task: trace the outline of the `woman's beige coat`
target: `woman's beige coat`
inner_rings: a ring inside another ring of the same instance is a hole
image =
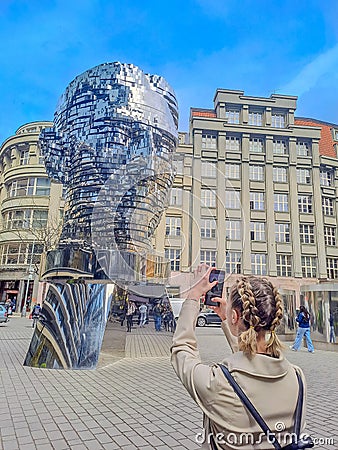
[[[231,387],[217,364],[210,366],[202,364],[198,350],[195,332],[196,319],[199,312],[199,302],[189,299],[184,301],[173,340],[171,361],[176,373],[191,396],[203,411],[204,415],[204,429],[197,438],[199,442],[203,441],[204,433],[206,437],[203,448],[211,448],[208,444],[208,434],[211,430],[216,439],[218,449],[270,449],[274,448],[272,444],[268,442],[257,423],[247,411]],[[294,415],[298,394],[298,384],[295,369],[301,374],[305,386],[304,376],[301,369],[292,365],[282,356],[278,359],[262,354],[258,354],[250,359],[241,352],[237,351],[237,339],[233,337],[224,320],[222,328],[232,348],[234,354],[221,362],[227,366],[233,376],[272,430],[282,446],[291,442],[285,433],[293,433]],[[305,423],[303,418],[302,429],[304,429]]]

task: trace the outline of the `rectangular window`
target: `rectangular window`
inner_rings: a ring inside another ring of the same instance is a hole
[[[165,251],[165,258],[170,260],[170,266],[172,271],[179,271],[180,269],[180,262],[181,250],[179,249],[171,249],[166,248]]]
[[[288,194],[275,193],[274,196],[274,211],[279,212],[288,212]]]
[[[296,146],[297,156],[303,157],[304,156],[311,156],[311,150],[310,143],[306,141],[297,141]]]
[[[249,151],[252,152],[256,153],[260,153],[264,152],[264,143],[263,139],[259,138],[254,138],[254,137],[249,139]]]
[[[201,165],[201,174],[203,177],[216,178],[216,165],[215,163],[203,161]]]
[[[182,189],[178,188],[172,188],[170,194],[170,205],[173,206],[181,206],[182,204]]]
[[[271,119],[271,126],[277,128],[285,128],[285,115],[283,114],[272,114]]]
[[[335,227],[329,226],[324,226],[324,237],[325,245],[330,246],[335,246],[336,244],[336,236]]]
[[[309,169],[297,169],[297,183],[300,184],[311,184],[311,173]]]
[[[249,125],[260,126],[262,125],[262,116],[263,118],[262,112],[249,112],[249,116],[248,121]]]
[[[207,133],[203,132],[202,135],[202,149],[217,149],[217,135],[212,133]]]
[[[216,238],[216,221],[213,219],[203,219],[202,217],[201,222],[201,237],[204,238]]]
[[[250,230],[251,240],[254,241],[265,241],[265,223],[263,222],[250,222]]]
[[[212,250],[200,250],[200,262],[201,264],[204,263],[210,266],[216,267],[216,262],[217,252]]]
[[[29,163],[29,159],[30,159],[29,155],[29,151],[28,149],[26,150],[21,151],[20,156],[20,165],[28,165]]]
[[[225,167],[225,177],[229,179],[240,179],[240,165],[238,164],[226,164]]]
[[[314,225],[310,224],[300,224],[300,240],[302,244],[312,244],[315,242],[314,233]]]
[[[239,252],[232,252],[230,251],[226,253],[225,264],[225,270],[227,274],[230,274],[235,273],[240,274],[241,272],[241,253]]]
[[[279,155],[284,155],[288,153],[288,150],[287,143],[285,140],[281,139],[274,139],[273,142],[273,153]]]
[[[262,212],[265,208],[264,201],[264,193],[262,192],[250,192],[250,210],[262,210]]]
[[[201,206],[204,207],[216,207],[216,195],[214,191],[207,189],[201,189]]]
[[[256,165],[249,165],[249,179],[253,181],[264,181],[264,166]]]
[[[34,195],[41,196],[48,196],[50,193],[50,180],[47,178],[37,178],[36,181],[36,183]]]
[[[290,241],[290,224],[286,223],[275,223],[275,238],[276,242],[283,243],[289,243]]]
[[[251,258],[252,274],[255,275],[266,275],[266,259],[267,259],[265,254],[251,254]]]
[[[323,213],[324,215],[333,216],[334,214],[334,199],[332,198],[326,197],[322,197],[322,203]]]
[[[237,136],[226,135],[226,150],[235,151],[239,151],[240,149],[240,138]]]
[[[1,256],[1,265],[27,265],[31,263],[35,264],[39,264],[42,251],[43,250],[42,245],[34,244],[34,252],[33,249],[33,244],[25,243],[13,243],[7,244],[1,246],[0,254]]]
[[[283,183],[287,183],[287,169],[284,167],[273,167],[273,181],[276,182]]]
[[[233,220],[226,220],[225,235],[227,240],[241,240],[241,221]]]
[[[31,196],[35,195],[42,196],[49,196],[50,192],[50,180],[47,178],[25,178],[13,182],[8,185],[8,197],[25,196]]]
[[[291,266],[291,256],[289,255],[283,255],[277,254],[276,256],[277,276],[291,277],[291,271],[292,273]]]
[[[306,195],[298,195],[298,208],[300,213],[312,213],[312,196]]]
[[[226,209],[240,209],[241,205],[240,192],[238,191],[231,190],[227,190],[225,193],[225,205]]]
[[[180,236],[181,234],[181,218],[179,217],[173,217],[167,216],[166,219],[166,236]]]
[[[302,256],[301,259],[302,269],[302,273],[303,277],[311,278],[315,278],[317,275],[317,258],[313,256]]]
[[[320,169],[320,185],[323,186],[329,186],[327,187],[333,186],[334,178],[334,174],[333,170]]]
[[[237,109],[233,109],[227,108],[225,114],[225,118],[226,116],[227,123],[235,124],[239,124],[239,110]]]
[[[328,279],[337,279],[338,277],[338,258],[327,258],[327,275]]]

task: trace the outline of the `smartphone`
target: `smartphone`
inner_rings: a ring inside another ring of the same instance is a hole
[[[209,291],[205,294],[205,300],[204,304],[208,306],[219,306],[219,302],[215,302],[211,300],[215,297],[222,297],[223,288],[225,279],[225,271],[215,269],[210,273],[209,280],[210,282],[214,282],[216,280],[219,282]]]

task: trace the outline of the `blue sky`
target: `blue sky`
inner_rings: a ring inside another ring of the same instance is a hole
[[[269,96],[272,92],[299,95],[297,115],[317,118],[338,124],[338,2],[334,0],[287,0],[281,1],[267,0],[169,0],[118,0],[0,0],[1,96],[0,121],[0,143],[13,134],[19,126],[30,121],[51,120],[59,97],[67,85],[75,76],[100,63],[111,61],[134,63],[147,72],[163,75],[176,91],[180,107],[180,130],[188,130],[189,107],[213,108],[212,101],[216,88],[239,89],[251,96]]]

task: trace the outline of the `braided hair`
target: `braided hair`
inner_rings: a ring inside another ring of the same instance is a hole
[[[249,356],[254,356],[257,352],[257,333],[262,330],[270,331],[270,335],[266,348],[267,353],[274,357],[280,357],[280,352],[283,347],[275,331],[283,317],[283,304],[282,299],[278,291],[268,279],[250,276],[238,279],[232,288],[230,294],[230,300],[233,309],[239,310],[245,329],[239,336],[239,349]]]

